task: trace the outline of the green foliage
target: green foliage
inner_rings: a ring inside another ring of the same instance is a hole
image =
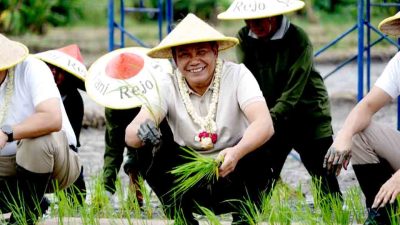
[[[67,24],[71,22],[76,18],[79,18],[80,12],[79,4],[76,4],[81,0],[49,0],[45,1],[29,0],[3,0],[0,4],[0,32],[11,34],[23,34],[27,32],[42,34],[44,34],[48,25],[58,26]]]
[[[199,17],[208,20],[214,20],[215,22],[216,15],[221,11],[222,11],[226,10],[229,6],[231,2],[230,0],[221,0],[217,1],[211,0],[198,0],[194,1],[186,0],[175,0],[173,1],[174,7],[174,19],[177,20],[181,19],[185,16],[190,12],[195,14]]]

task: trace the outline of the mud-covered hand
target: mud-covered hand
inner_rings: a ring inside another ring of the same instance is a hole
[[[400,194],[400,172],[398,171],[388,180],[384,183],[375,197],[374,202],[371,208],[375,208],[384,207],[388,202],[393,203],[396,201],[396,197]]]
[[[145,122],[141,124],[137,134],[138,136],[146,145],[149,144],[154,146],[158,146],[160,144],[161,138],[161,134],[154,121],[150,120],[146,120]]]
[[[329,174],[330,173],[335,173],[337,177],[340,173],[342,167],[347,170],[347,167],[350,161],[351,155],[351,151],[348,147],[348,149],[338,149],[333,146],[331,146],[331,147],[326,154],[324,160],[323,167],[327,169]]]

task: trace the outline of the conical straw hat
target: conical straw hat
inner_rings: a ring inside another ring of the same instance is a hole
[[[11,40],[4,36],[4,35],[0,34],[0,71],[5,70],[14,66],[25,59],[28,55],[29,51],[27,47],[21,43],[14,41]]]
[[[84,65],[83,58],[80,52],[79,48],[76,44],[72,44],[58,49],[46,51],[34,55],[42,60],[46,62],[62,69],[84,81],[86,76],[87,72],[86,66]]]
[[[89,97],[99,104],[106,107],[116,109],[127,109],[137,107],[141,105],[147,100],[151,98],[159,98],[159,90],[160,86],[159,81],[161,74],[172,74],[172,66],[168,59],[154,59],[147,56],[148,48],[136,47],[131,47],[114,50],[102,56],[91,65],[88,72],[85,83],[86,91]]]
[[[299,0],[235,0],[226,11],[219,14],[218,19],[226,20],[247,19],[254,19],[270,17],[280,15],[298,10],[304,7],[305,3]]]
[[[387,18],[380,22],[380,23],[378,26],[379,30],[386,34],[393,36],[398,37],[400,36],[400,12],[399,12],[393,16]]]
[[[238,43],[237,39],[233,37],[227,37],[197,17],[193,14],[189,13],[175,28],[171,33],[162,40],[160,44],[149,51],[148,56],[155,58],[172,58],[171,47],[195,43],[204,42],[214,41],[218,42],[219,46],[219,50],[223,50],[232,47]]]

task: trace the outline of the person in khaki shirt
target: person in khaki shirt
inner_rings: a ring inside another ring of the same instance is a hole
[[[258,84],[249,70],[243,65],[221,60],[218,56],[219,51],[229,48],[237,44],[238,40],[232,37],[227,37],[220,33],[193,14],[188,14],[176,27],[159,45],[148,52],[149,56],[155,58],[173,58],[177,68],[174,74],[164,77],[160,91],[161,100],[152,102],[148,106],[143,108],[127,127],[125,139],[128,145],[137,148],[150,144],[142,137],[140,129],[147,126],[153,128],[153,124],[166,118],[173,134],[173,140],[165,142],[164,135],[162,148],[154,155],[152,166],[149,170],[146,180],[160,199],[169,218],[173,218],[179,214],[187,224],[199,224],[194,218],[193,212],[198,212],[198,205],[208,208],[217,214],[222,213],[232,213],[233,221],[238,224],[249,224],[244,215],[239,201],[228,201],[233,199],[240,200],[249,200],[259,207],[261,193],[267,193],[271,190],[272,182],[272,172],[270,167],[264,163],[265,152],[259,149],[274,133],[272,122],[267,105]],[[175,196],[170,191],[174,186],[175,177],[169,172],[178,165],[188,162],[180,146],[189,147],[200,153],[224,159],[218,170],[220,177],[216,182],[195,186],[179,196]],[[153,134],[155,140],[160,135]],[[158,132],[153,129],[154,134]]]

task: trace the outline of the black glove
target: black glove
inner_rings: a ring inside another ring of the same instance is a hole
[[[153,121],[148,119],[143,123],[141,124],[137,135],[146,145],[150,144],[151,145],[156,146],[160,145],[161,139],[161,134],[159,130]]]

